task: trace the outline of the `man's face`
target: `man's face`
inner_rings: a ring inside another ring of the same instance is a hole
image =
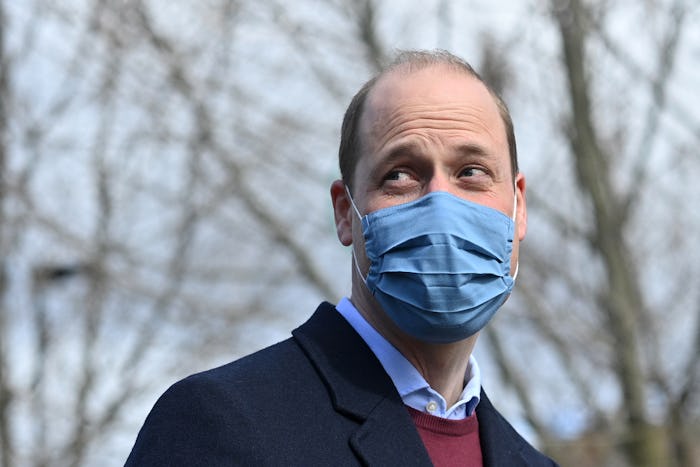
[[[513,272],[518,256],[518,245],[526,230],[525,179],[518,173],[514,187],[508,147],[504,125],[494,100],[483,84],[467,74],[451,70],[444,66],[434,66],[410,74],[394,71],[383,77],[368,96],[360,128],[363,151],[355,170],[353,197],[361,215],[388,207],[409,202],[434,191],[444,191],[467,200],[490,207],[512,217],[515,195],[517,199],[516,225],[511,268]],[[360,270],[366,275],[369,265],[365,256],[361,224],[350,208],[345,217],[348,222],[338,223],[338,234],[343,244],[354,243]]]

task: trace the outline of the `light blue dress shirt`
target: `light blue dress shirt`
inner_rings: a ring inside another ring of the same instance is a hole
[[[340,313],[363,339],[378,359],[391,379],[405,405],[425,413],[444,418],[456,420],[469,417],[474,411],[479,401],[480,393],[480,370],[474,357],[470,356],[469,363],[465,377],[465,385],[458,401],[452,406],[448,408],[445,399],[436,391],[432,388],[414,366],[389,342],[370,325],[358,311],[349,299],[345,296],[336,307]]]

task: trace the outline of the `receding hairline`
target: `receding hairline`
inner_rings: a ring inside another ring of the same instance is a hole
[[[354,183],[354,172],[361,157],[365,143],[362,129],[368,104],[372,99],[374,92],[380,83],[393,76],[399,75],[408,76],[427,69],[439,68],[469,77],[484,86],[497,108],[506,136],[513,180],[519,171],[518,165],[517,150],[512,119],[509,111],[504,101],[489,85],[468,62],[453,54],[444,50],[427,51],[417,50],[413,51],[402,51],[378,74],[368,81],[364,85],[353,98],[344,117],[341,141],[341,146],[339,150],[341,170],[341,174],[346,184],[351,188]]]
[[[498,114],[501,128],[507,145],[509,146],[507,135],[508,131],[506,119],[510,117],[499,96],[497,96],[470,65],[461,62],[455,63],[434,60],[430,61],[416,62],[410,61],[393,64],[376,77],[368,91],[358,119],[358,134],[359,142],[363,150],[366,150],[369,126],[367,121],[368,113],[372,111],[372,106],[377,103],[377,92],[382,90],[382,86],[388,83],[391,89],[391,80],[400,79],[404,77],[410,77],[422,72],[439,72],[459,77],[463,77],[470,82],[470,85],[476,85],[486,91]],[[516,167],[512,167],[513,178],[517,173]]]
[[[375,103],[376,93],[388,80],[410,77],[422,72],[433,71],[431,72],[441,71],[466,78],[472,83],[482,87],[489,94],[500,115],[501,107],[499,104],[499,99],[474,70],[442,62],[426,63],[419,66],[412,62],[407,62],[387,69],[372,80],[371,85],[368,89],[358,119],[361,128],[367,113],[370,108],[371,104]]]
[[[385,92],[394,90],[395,83],[399,84],[405,79],[409,79],[420,73],[436,73],[436,80],[448,75],[458,78],[463,83],[468,82],[467,86],[477,86],[485,91],[491,98],[492,94],[486,85],[473,73],[460,67],[441,62],[427,63],[419,67],[414,66],[414,63],[410,62],[392,68],[379,75],[367,93],[357,124],[357,135],[362,154],[369,150],[368,144],[372,139],[372,130],[374,126],[371,121],[376,112],[387,103]],[[498,115],[502,131],[506,131],[504,123],[500,117],[500,110],[496,102],[492,99],[493,108]],[[460,83],[460,87],[465,85]]]

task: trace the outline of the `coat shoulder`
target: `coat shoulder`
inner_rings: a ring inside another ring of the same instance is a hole
[[[274,400],[282,389],[289,373],[302,374],[309,371],[309,366],[301,356],[301,351],[291,338],[282,342],[222,366],[189,376],[170,386],[156,402],[139,433],[126,465],[226,465],[226,459],[245,459],[251,449],[251,443],[234,442],[230,440],[254,439],[267,421],[268,410],[260,410],[267,400]],[[201,453],[208,453],[202,458]]]

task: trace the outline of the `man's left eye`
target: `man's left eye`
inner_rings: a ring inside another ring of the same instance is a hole
[[[470,167],[465,169],[461,172],[460,176],[467,177],[472,177],[486,174],[485,170],[482,169],[477,167]]]

